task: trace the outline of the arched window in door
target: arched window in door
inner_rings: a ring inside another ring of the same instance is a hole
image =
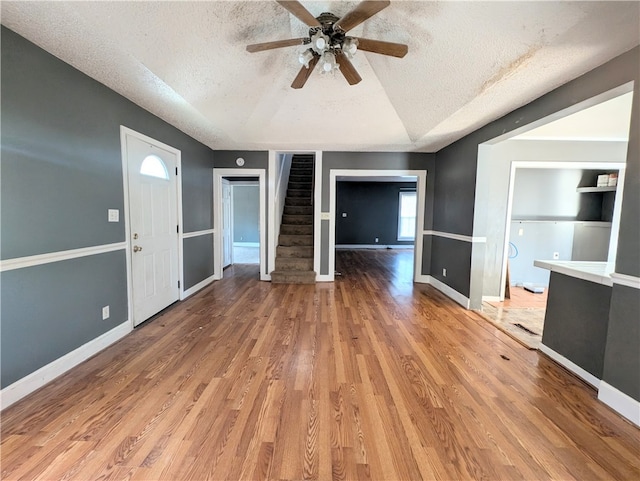
[[[162,179],[169,180],[169,176],[167,168],[164,162],[157,156],[152,154],[147,156],[142,162],[140,170],[140,174],[148,176]]]

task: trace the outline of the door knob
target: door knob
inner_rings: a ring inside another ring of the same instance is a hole
[[[138,246],[134,246],[133,248],[133,252],[137,252],[142,251],[142,247]]]

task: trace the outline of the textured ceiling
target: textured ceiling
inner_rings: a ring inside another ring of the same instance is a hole
[[[436,151],[474,130],[628,50],[640,43],[640,2],[461,2],[397,1],[349,33],[356,36],[408,44],[409,52],[403,60],[360,51],[352,61],[364,81],[350,87],[341,75],[323,75],[315,71],[301,91],[289,87],[299,68],[296,47],[247,54],[245,45],[307,35],[308,28],[274,1],[214,2],[2,2],[1,23],[214,149],[337,150],[386,151]],[[354,1],[300,1],[315,17],[326,10],[340,17],[360,2]]]

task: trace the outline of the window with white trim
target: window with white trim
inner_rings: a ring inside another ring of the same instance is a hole
[[[413,241],[415,238],[416,218],[417,206],[417,197],[416,192],[400,192],[399,195],[398,233],[397,238],[398,241]]]
[[[167,168],[164,162],[157,156],[152,154],[145,157],[142,163],[140,170],[140,174],[152,177],[168,180],[169,176]]]

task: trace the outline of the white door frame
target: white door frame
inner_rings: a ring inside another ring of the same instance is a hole
[[[123,179],[124,213],[126,265],[127,277],[128,317],[132,327],[134,327],[133,308],[132,248],[130,221],[130,209],[129,188],[127,142],[127,137],[133,137],[173,153],[176,157],[176,164],[178,173],[176,177],[176,193],[177,197],[176,201],[178,228],[177,237],[178,247],[177,270],[180,284],[179,293],[179,298],[183,300],[184,288],[183,263],[183,223],[182,212],[181,151],[177,149],[122,125],[120,125],[121,151]]]
[[[426,170],[384,170],[330,169],[329,190],[329,256],[328,275],[319,277],[324,281],[334,281],[335,277],[335,229],[336,207],[336,190],[337,177],[416,177],[417,206],[416,229],[416,234],[414,242],[414,282],[426,282],[422,273],[422,258],[424,231],[424,221],[426,190]]]
[[[259,208],[260,228],[260,280],[270,280],[270,276],[267,271],[266,254],[266,186],[265,182],[266,176],[266,169],[225,168],[213,168],[213,199],[215,208],[214,221],[214,273],[213,278],[219,280],[223,278],[222,258],[222,177],[258,177],[260,196]]]
[[[230,263],[225,265],[224,246],[224,234],[223,221],[221,224],[222,253],[221,260],[223,270],[227,265],[231,265],[234,263],[233,254],[233,231],[234,227],[233,220],[233,186],[228,180],[223,178],[221,181],[221,189],[225,184],[228,186],[229,190],[228,206],[229,212],[229,224],[230,248],[229,246],[230,252],[229,253]],[[224,202],[221,197],[222,207],[222,215],[221,219],[224,219]]]

